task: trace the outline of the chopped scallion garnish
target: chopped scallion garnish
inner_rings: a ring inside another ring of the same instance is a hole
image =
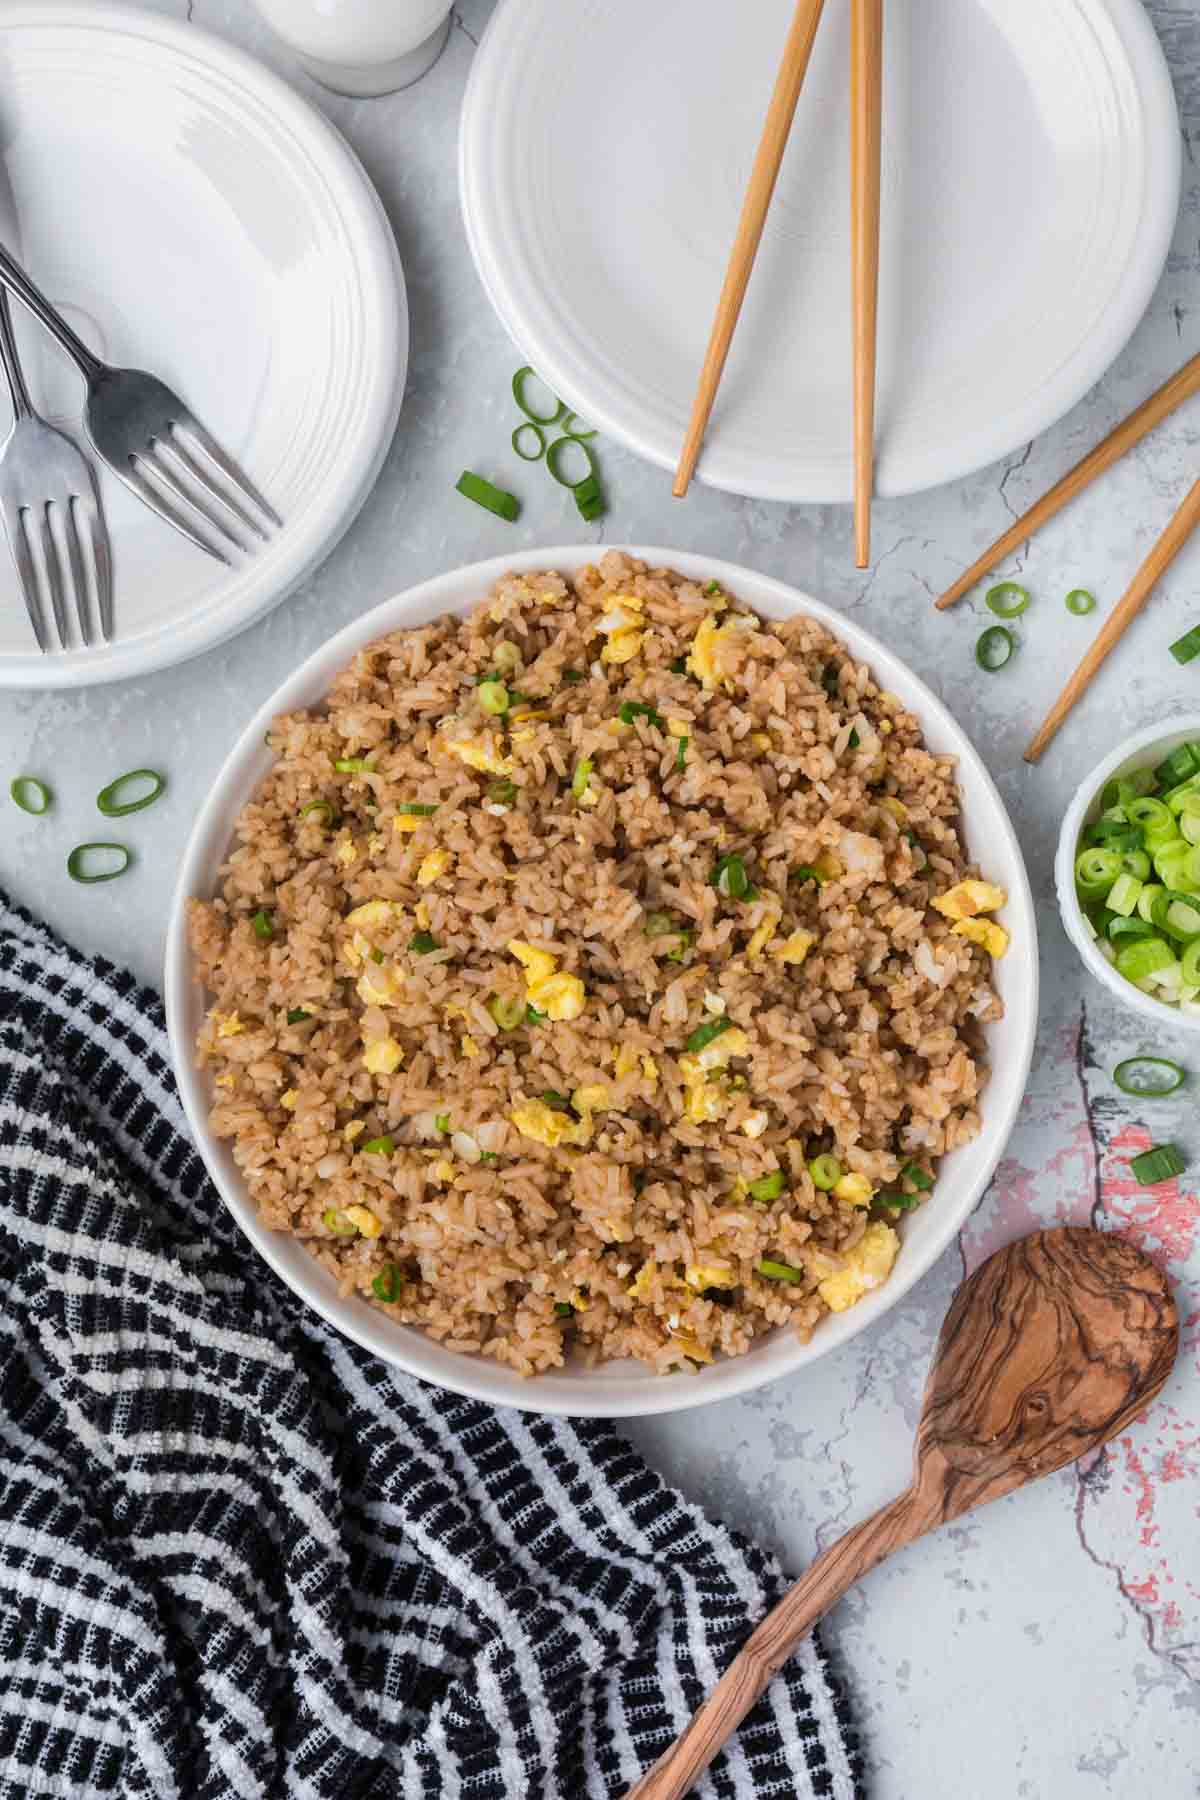
[[[549,445],[545,458],[547,470],[560,485],[575,489],[590,478],[595,479],[597,475],[595,459],[589,443],[582,439],[568,436],[560,436]],[[585,460],[587,467],[584,475],[570,476],[562,466],[562,457],[573,450]]]
[[[394,1153],[395,1147],[394,1139],[389,1135],[385,1134],[368,1140],[362,1146],[362,1154],[389,1156]]]
[[[664,723],[663,718],[654,707],[640,702],[626,701],[619,707],[618,717],[621,723],[632,725],[637,718],[644,718],[653,726],[661,730]]]
[[[508,690],[504,682],[493,678],[488,678],[477,687],[476,696],[481,707],[488,715],[499,716],[508,711],[511,703]]]
[[[1186,1167],[1186,1161],[1173,1143],[1157,1146],[1130,1159],[1129,1167],[1136,1180],[1142,1185],[1152,1186],[1179,1175]]]
[[[828,1153],[824,1153],[812,1159],[808,1165],[808,1172],[816,1187],[824,1191],[830,1191],[842,1177],[843,1171],[839,1159]]]
[[[1171,655],[1181,664],[1186,664],[1200,654],[1200,624],[1192,628],[1169,646]]]
[[[804,1272],[792,1265],[768,1259],[760,1261],[756,1266],[758,1274],[768,1279],[796,1283],[805,1280]]]
[[[410,952],[420,955],[428,954],[438,948],[437,940],[427,931],[419,931],[411,937],[407,947]]]
[[[527,419],[513,430],[511,444],[514,451],[521,459],[530,462],[537,462],[544,456],[546,449],[546,438],[539,424],[531,419]],[[535,449],[527,450],[522,448],[522,439],[525,434],[531,434]]]
[[[270,941],[274,935],[274,925],[272,915],[265,909],[261,909],[254,914],[251,922],[256,937],[263,942]]]
[[[435,1131],[442,1135],[448,1135],[450,1131],[450,1115],[448,1111],[435,1115],[434,1124]]]
[[[582,799],[589,789],[590,779],[594,765],[592,759],[582,758],[577,764],[573,773],[571,784],[571,793],[577,799]]]
[[[749,896],[751,884],[748,879],[743,858],[735,853],[722,857],[716,864],[710,877],[710,884],[726,897],[733,899],[741,899]]]
[[[371,757],[348,757],[335,759],[333,766],[336,772],[343,773],[359,773],[368,772],[373,769],[374,765]]]
[[[526,397],[525,390],[528,379],[541,380],[532,366],[527,365],[517,370],[512,379],[512,393],[518,407],[528,420],[539,426],[554,424],[560,421],[566,409],[565,403],[551,392],[551,397],[555,402],[554,410],[549,413],[537,413],[531,406]]]
[[[505,805],[510,805],[515,801],[518,791],[515,783],[507,779],[499,779],[489,783],[486,791],[488,800],[494,804]]]
[[[927,1191],[933,1187],[934,1179],[932,1175],[920,1166],[910,1161],[903,1166],[900,1172],[901,1179],[910,1182],[913,1187],[921,1191]]]
[[[21,774],[10,783],[10,797],[22,811],[34,816],[40,816],[49,811],[53,803],[52,790],[38,778]]]
[[[97,808],[105,817],[122,817],[142,810],[153,804],[163,794],[166,784],[165,779],[159,772],[149,769],[136,769],[121,775],[98,793],[96,800]],[[123,799],[122,795],[131,785],[149,782],[148,791],[133,794],[133,798]]]
[[[401,1286],[399,1274],[394,1264],[388,1264],[372,1280],[372,1292],[377,1299],[386,1304],[394,1304],[399,1297]]]
[[[701,1051],[732,1026],[733,1022],[727,1015],[721,1015],[705,1022],[696,1028],[686,1039],[685,1047],[688,1052],[693,1054]]]
[[[436,804],[402,801],[397,804],[396,809],[397,814],[403,816],[426,817],[432,816],[437,812],[438,808]]]
[[[678,771],[684,770],[686,766],[687,752],[690,740],[687,736],[680,736],[676,741],[676,751],[675,766]]]
[[[975,648],[975,658],[978,666],[986,672],[997,672],[1009,662],[1016,647],[1016,641],[1012,633],[1002,626],[991,626],[980,635]]]
[[[286,1021],[288,1025],[294,1025],[309,1020],[312,1016],[305,1008],[296,1008],[288,1011],[286,1017]]]
[[[508,996],[494,995],[488,1002],[488,1010],[495,1022],[503,1031],[513,1031],[526,1022],[526,1003],[521,999]]]
[[[1123,1061],[1116,1066],[1113,1073],[1114,1084],[1124,1093],[1145,1097],[1165,1097],[1178,1089],[1185,1081],[1185,1071],[1181,1066],[1168,1059],[1152,1056],[1137,1056]]]
[[[985,603],[996,616],[1005,619],[1017,617],[1025,611],[1030,603],[1031,596],[1024,587],[1013,581],[1005,581],[990,588],[985,595]]]
[[[783,1171],[777,1169],[748,1183],[748,1192],[751,1199],[760,1204],[765,1204],[779,1197],[785,1187],[785,1177]]]
[[[456,485],[457,491],[483,508],[509,522],[515,522],[520,512],[520,503],[514,495],[499,488],[484,478],[470,471],[464,471]]]
[[[131,851],[124,845],[108,842],[90,842],[76,846],[67,856],[67,871],[72,879],[82,884],[93,885],[114,879],[126,872],[133,860]],[[101,865],[98,869],[93,866],[98,858]],[[111,861],[114,856],[119,859],[114,866]]]
[[[337,822],[337,816],[333,807],[329,801],[324,799],[314,799],[303,806],[300,810],[298,816],[302,820],[309,817],[315,817],[328,828],[332,828]]]
[[[1090,591],[1079,588],[1071,590],[1065,597],[1065,604],[1068,611],[1076,616],[1085,616],[1095,609],[1096,603],[1094,595]]]
[[[341,1212],[336,1207],[329,1207],[322,1215],[322,1222],[326,1229],[337,1235],[356,1235],[358,1228],[353,1222],[345,1218]]]

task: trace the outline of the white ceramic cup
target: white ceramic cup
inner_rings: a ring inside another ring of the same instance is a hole
[[[443,49],[450,27],[450,0],[255,0],[259,10],[278,36],[294,50],[313,78],[337,92],[354,96],[377,96],[409,86],[429,70]]]
[[[1087,929],[1075,889],[1074,870],[1082,828],[1100,812],[1100,794],[1106,783],[1141,767],[1156,765],[1183,743],[1200,741],[1200,714],[1184,714],[1166,727],[1160,722],[1124,740],[1081,782],[1063,819],[1055,864],[1055,881],[1058,906],[1065,930],[1087,968],[1123,1005],[1145,1019],[1200,1034],[1200,1013],[1188,1012],[1138,988],[1122,977],[1100,952]]]

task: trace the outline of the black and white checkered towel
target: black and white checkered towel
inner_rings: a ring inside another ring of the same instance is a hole
[[[79,958],[0,896],[0,1800],[107,1795],[174,1800],[589,1800],[622,1794],[674,1736],[783,1583],[769,1557],[683,1503],[605,1423],[574,1423],[495,1410],[403,1377],[341,1338],[297,1301],[239,1236],[190,1145],[172,1082],[159,1002],[124,972]],[[860,1794],[858,1754],[818,1646],[809,1645],[774,1683],[698,1792],[740,1800]]]

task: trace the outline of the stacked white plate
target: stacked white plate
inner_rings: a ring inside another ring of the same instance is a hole
[[[144,673],[209,648],[259,617],[326,556],[369,492],[395,428],[406,370],[408,329],[403,281],[389,224],[361,166],[335,130],[265,67],[201,30],[139,9],[105,5],[10,4],[0,8],[0,234],[92,348],[110,361],[148,368],[174,387],[271,500],[285,523],[268,548],[229,570],[190,546],[105,473],[101,486],[114,552],[117,638],[113,645],[41,657],[36,649],[7,552],[0,543],[0,687],[80,685]],[[77,433],[83,389],[68,362],[34,323],[19,315],[16,324],[35,404],[61,427]]]
[[[1163,267],[1179,202],[1179,130],[1169,73],[1140,0],[887,0],[878,398],[877,491],[896,495],[950,480],[1013,450],[1063,415],[1103,373],[1140,319]],[[503,0],[474,63],[462,119],[460,170],[462,207],[478,269],[496,310],[524,356],[590,422],[665,469],[674,467],[794,0]],[[739,493],[782,500],[845,501],[852,484],[847,7],[829,3],[823,17],[754,274],[698,472],[703,480]]]

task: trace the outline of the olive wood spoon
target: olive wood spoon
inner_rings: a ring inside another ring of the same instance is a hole
[[[917,1430],[912,1486],[825,1550],[753,1633],[679,1739],[628,1793],[625,1800],[680,1800],[726,1742],[797,1645],[851,1585],[897,1550],[934,1528],[1077,1459],[1117,1435],[1160,1390],[1175,1363],[1179,1323],[1166,1278],[1146,1256],[1119,1237],[1087,1228],[1056,1228],[1033,1233],[992,1255],[957,1290],[939,1336]]]

